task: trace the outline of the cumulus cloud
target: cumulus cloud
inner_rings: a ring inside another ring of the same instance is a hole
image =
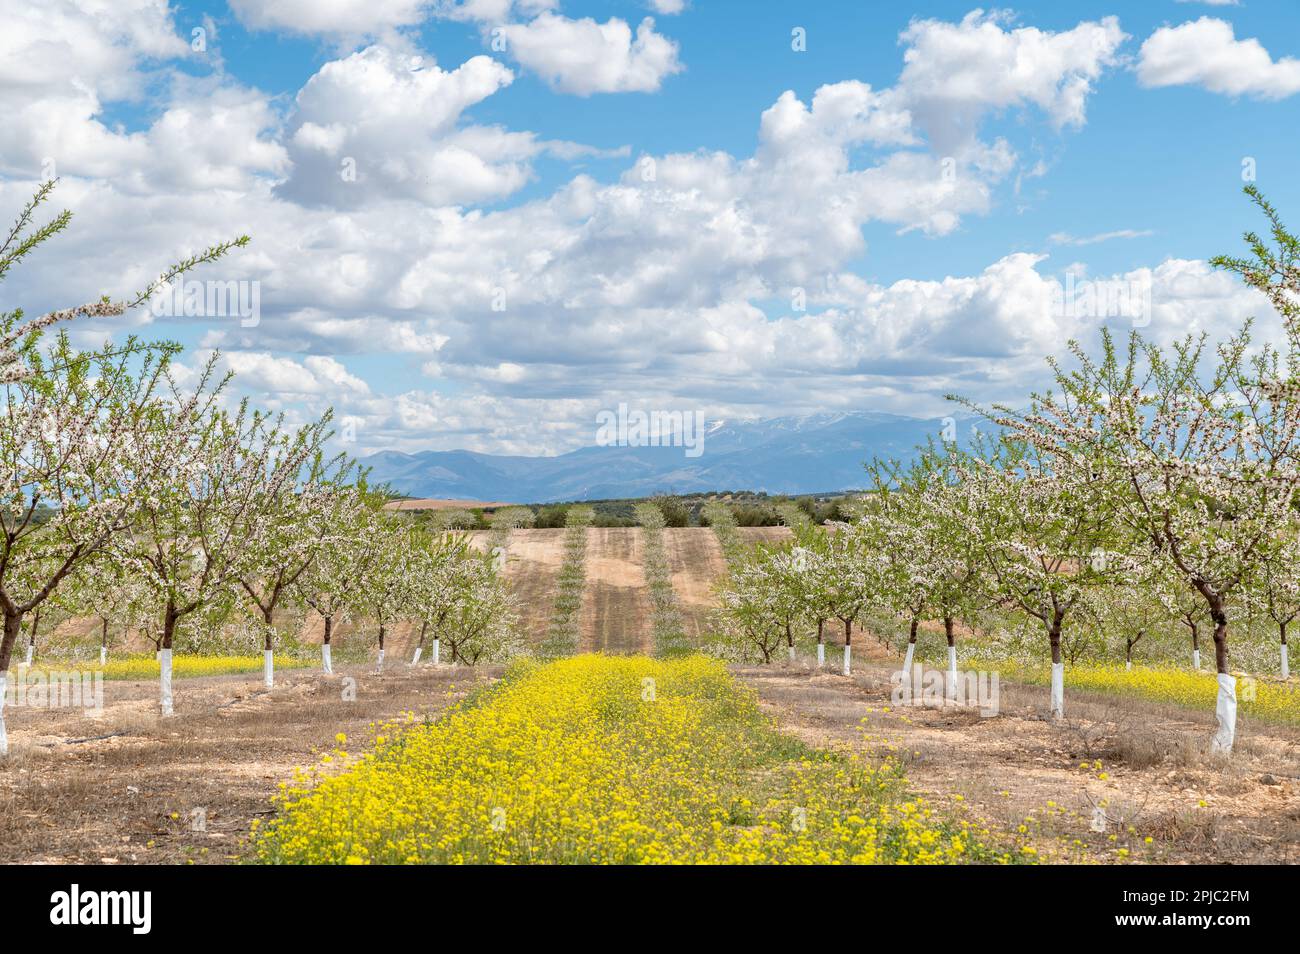
[[[1115,16],[1080,23],[1068,31],[1052,32],[1030,27],[1008,27],[1006,14],[986,14],[977,9],[955,24],[931,19],[914,21],[903,33],[905,65],[898,83],[899,92],[936,148],[944,152],[974,138],[982,118],[991,110],[1032,105],[1042,110],[1057,128],[1084,124],[1087,98],[1103,71],[1117,61],[1117,49],[1126,37]]]
[[[513,82],[512,71],[488,56],[476,56],[452,70],[442,70],[433,60],[376,45],[324,65],[299,91],[287,138],[293,167],[280,193],[303,203],[357,206],[378,197],[407,198],[438,205],[491,201],[514,192],[528,180],[528,162],[541,148],[531,133],[510,132],[497,127],[460,126],[463,112]]]
[[[432,5],[431,0],[230,0],[231,8],[242,23],[253,29],[279,29],[302,34],[328,34],[351,37],[378,35],[396,28],[416,24],[425,17]]]
[[[587,96],[597,93],[632,92],[652,92],[659,89],[665,78],[682,70],[676,43],[655,31],[653,18],[647,17],[639,24],[634,35],[628,22],[613,17],[602,24],[591,18],[576,20],[546,12],[528,22],[500,27],[511,55],[524,67],[538,74],[557,90]]]
[[[1234,96],[1247,96],[1268,100],[1282,99],[1300,92],[1300,59],[1285,57],[1275,60],[1257,39],[1237,39],[1232,24],[1216,18],[1203,17],[1197,20],[1172,27],[1160,27],[1142,44],[1137,70],[1140,83],[1148,87],[1163,87],[1181,85],[1199,85],[1213,92]]]
[[[136,33],[108,24],[102,36],[75,28],[61,40],[87,52],[81,87],[52,72],[37,89],[46,144],[80,163],[57,197],[77,214],[73,229],[6,281],[6,293],[33,311],[141,288],[164,265],[215,241],[250,232],[253,246],[203,271],[201,279],[259,281],[263,318],[254,328],[221,318],[157,319],[143,311],[80,334],[142,330],[221,349],[240,389],[260,402],[307,415],[331,406],[358,423],[359,450],[460,446],[501,452],[559,451],[589,441],[594,412],[633,392],[641,403],[704,408],[712,418],[870,405],[903,413],[932,414],[952,389],[983,399],[1023,397],[1028,363],[1097,325],[1050,307],[1060,285],[1040,255],[1007,255],[975,274],[930,281],[871,282],[850,270],[867,249],[863,229],[872,222],[938,237],[987,212],[1018,163],[1008,142],[981,140],[980,125],[995,110],[1029,106],[1060,128],[1081,123],[1092,84],[1112,62],[1119,26],[1108,20],[1054,33],[1016,28],[1003,19],[975,15],[953,25],[919,20],[903,35],[905,64],[897,85],[876,87],[852,79],[780,95],[756,118],[757,145],[749,156],[704,150],[630,156],[614,176],[578,175],[545,193],[508,205],[542,153],[570,159],[610,152],[474,122],[473,111],[512,82],[513,70],[485,55],[444,67],[401,41],[374,43],[331,59],[306,80],[284,118],[266,96],[218,73],[201,79],[169,77],[156,119],[133,133],[100,124],[104,101],[140,95],[157,63],[187,55],[161,6],[141,3]],[[1149,270],[1157,328],[1189,329],[1256,306],[1204,263],[1168,262]],[[637,42],[626,24],[626,43],[606,41],[543,74],[574,92],[638,88],[677,57],[637,64]],[[533,17],[583,25],[546,12],[547,3],[434,3],[428,14],[483,23]],[[26,162],[20,179],[0,180],[0,208],[16,208],[29,196],[37,172]],[[35,29],[10,48],[13,63],[31,63]],[[792,308],[796,291],[809,302],[807,313]]]

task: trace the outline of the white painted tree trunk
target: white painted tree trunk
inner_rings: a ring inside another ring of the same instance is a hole
[[[440,640],[436,637],[432,643],[432,655],[431,660],[433,665],[439,665],[440,661]]]
[[[1281,676],[1283,680],[1289,679],[1289,670],[1288,645],[1284,644],[1280,646],[1281,652]]]
[[[331,644],[322,644],[322,664],[324,674],[332,674]]]
[[[909,642],[907,648],[901,672],[908,673],[911,671],[914,655],[915,647],[914,643]]]
[[[8,673],[0,670],[0,758],[8,755],[8,746],[7,733],[5,725],[3,712],[7,690]]]
[[[817,643],[817,664],[819,668],[824,667],[825,661],[825,647],[823,643]]]
[[[788,646],[788,657],[790,662],[793,663],[796,657],[796,651],[794,646]]]
[[[1051,669],[1050,700],[1051,715],[1053,719],[1063,719],[1063,663],[1053,663]]]
[[[162,716],[171,716],[173,712],[172,669],[172,649],[163,649],[158,651],[160,666],[160,708]]]
[[[851,672],[851,645],[847,645],[844,647],[843,658],[843,676],[849,676]]]
[[[377,666],[377,670],[382,671],[383,667],[385,652],[384,648],[378,651]]]
[[[1131,671],[1132,669],[1132,664],[1131,660],[1126,660],[1126,671]]]
[[[417,646],[414,652],[412,663],[412,666],[418,666],[423,652],[423,647]]]
[[[269,689],[274,687],[274,659],[272,650],[264,650],[263,653],[264,662],[263,666],[264,682],[265,687]]]
[[[1211,753],[1231,754],[1235,738],[1235,727],[1237,710],[1236,681],[1232,675],[1220,673],[1217,675],[1218,689],[1216,704],[1216,714],[1218,721],[1218,728],[1211,742]]]
[[[25,665],[29,667],[33,664],[34,648],[33,644],[29,641],[26,650]]]
[[[100,652],[100,663],[101,667],[105,665],[107,661],[107,648],[102,646],[101,645]]]
[[[1201,666],[1200,649],[1193,649],[1193,668],[1200,671]]]

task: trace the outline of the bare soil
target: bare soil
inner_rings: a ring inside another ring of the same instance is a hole
[[[586,584],[580,622],[580,650],[584,652],[629,653],[650,653],[653,647],[649,593],[644,572],[644,534],[639,528],[591,528],[587,530]]]
[[[103,715],[93,719],[76,710],[6,708],[11,755],[0,763],[0,863],[220,863],[238,859],[253,820],[270,818],[279,784],[291,782],[296,767],[318,765],[323,754],[340,747],[335,734],[347,735],[346,751],[359,752],[370,747],[379,723],[413,714],[417,720],[436,717],[453,701],[494,676],[496,670],[427,665],[414,669],[402,665],[380,675],[362,667],[336,667],[335,677],[304,671],[278,672],[276,688],[266,692],[259,675],[180,679],[175,682],[176,715],[164,720],[157,715],[157,682],[106,682]],[[344,699],[348,679],[355,682],[354,702]]]
[[[840,676],[828,657],[827,669],[818,671],[809,662],[738,670],[784,729],[817,746],[839,746],[875,756],[891,755],[903,761],[911,786],[948,810],[985,823],[991,830],[1014,833],[1023,825],[1024,837],[1044,861],[1120,863],[1295,863],[1300,860],[1300,731],[1239,720],[1237,747],[1229,759],[1207,754],[1214,716],[1130,698],[1066,692],[1066,720],[1057,724],[1044,717],[1049,705],[1045,688],[1001,684],[999,714],[984,718],[973,708],[946,705],[900,707],[891,703],[890,667],[876,663],[856,667],[851,678]]]

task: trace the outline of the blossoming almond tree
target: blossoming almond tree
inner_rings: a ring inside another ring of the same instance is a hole
[[[98,555],[133,520],[137,484],[145,475],[134,443],[136,414],[151,397],[175,345],[145,345],[132,338],[94,353],[74,350],[65,334],[59,334],[51,348],[42,351],[42,333],[55,324],[76,319],[116,317],[141,304],[168,281],[249,241],[245,237],[212,247],[171,267],[143,290],[128,300],[104,299],[27,319],[21,309],[0,312],[0,412],[5,421],[0,433],[0,603],[4,621],[0,647],[0,756],[9,751],[2,713],[6,674],[24,617],[44,603],[77,568]],[[65,211],[42,225],[33,224],[37,209],[49,198],[54,182],[43,184],[0,242],[0,279],[45,241],[67,228],[72,216]]]
[[[881,546],[908,548],[897,556],[908,562],[881,576],[881,591],[888,604],[892,590],[894,605],[915,613],[923,595],[928,614],[942,621],[948,650],[948,693],[955,693],[957,679],[956,620],[973,616],[982,592],[982,561],[962,511],[968,502],[958,469],[963,458],[955,447],[931,445],[905,470],[895,463],[877,462],[871,469],[876,488],[875,507],[882,518],[895,524]],[[910,665],[916,632],[913,626],[906,665]]]
[[[219,405],[228,377],[214,383],[215,354],[204,367],[193,392],[183,392],[170,373],[166,374],[170,395],[151,403],[136,428],[135,444],[150,482],[120,548],[123,561],[148,584],[162,610],[160,648],[160,708],[164,715],[172,714],[172,652],[179,622],[194,613],[231,598],[243,576],[273,559],[279,495],[294,484],[327,436],[328,417],[295,430],[286,429],[282,419],[249,409],[246,401],[230,412]]]
[[[1256,603],[1277,629],[1279,640],[1281,679],[1289,679],[1288,629],[1300,614],[1300,539],[1297,535],[1300,529],[1293,524],[1279,528],[1260,565],[1252,595]]]
[[[1007,440],[983,445],[956,465],[958,480],[946,493],[947,505],[961,522],[965,536],[985,569],[982,577],[990,602],[1014,607],[1042,626],[1051,655],[1050,707],[1053,718],[1064,718],[1062,638],[1065,625],[1081,610],[1087,610],[1098,589],[1111,579],[1110,571],[1121,557],[1115,551],[1115,522],[1105,506],[1108,498],[1102,485],[1062,483],[1033,449],[1021,442]]]
[[[1154,595],[1168,614],[1187,630],[1191,641],[1193,670],[1201,670],[1200,638],[1202,625],[1210,620],[1204,598],[1187,584],[1180,574],[1167,572],[1164,562],[1159,560],[1156,565],[1157,572],[1149,577]]]
[[[452,663],[474,665],[481,661],[505,662],[522,652],[524,647],[517,633],[518,615],[514,598],[510,593],[492,555],[467,549],[449,562],[451,611],[439,617],[436,633],[438,639],[448,647]]]
[[[412,522],[382,513],[373,526],[371,535],[361,543],[371,554],[368,570],[359,581],[362,602],[368,615],[377,625],[377,670],[382,670],[386,653],[385,641],[389,628],[398,620],[412,614],[415,595],[414,587],[422,548],[421,535]]]
[[[360,481],[353,486],[336,488],[321,508],[329,528],[328,534],[322,541],[316,557],[295,580],[293,586],[295,601],[310,608],[323,619],[323,634],[321,650],[323,673],[332,674],[332,640],[334,628],[363,607],[362,584],[377,556],[376,550],[369,545],[385,517],[381,510],[383,496]]]
[[[268,492],[261,505],[267,513],[266,545],[261,554],[266,558],[259,564],[251,564],[238,581],[247,599],[258,612],[263,630],[264,682],[267,689],[274,686],[274,662],[275,612],[285,598],[291,596],[296,583],[330,543],[340,507],[347,506],[342,490],[347,486],[355,465],[342,454],[328,461],[318,451],[310,463],[303,483],[287,482]]]
[[[411,665],[418,665],[422,658],[428,633],[431,627],[435,635],[432,644],[431,660],[434,665],[441,664],[441,635],[456,604],[458,589],[465,581],[457,571],[457,562],[466,559],[469,553],[469,537],[463,533],[445,532],[423,541],[415,556],[411,569],[411,612],[420,619],[421,628]]]
[[[722,644],[728,655],[740,661],[753,658],[752,653],[756,651],[764,664],[768,664],[780,646],[792,613],[798,613],[797,604],[785,587],[781,572],[771,559],[765,548],[758,547],[737,558],[719,590],[720,613],[725,622]]]
[[[1039,397],[1028,413],[1002,408],[997,422],[1049,460],[1053,473],[1070,486],[1093,484],[1110,488],[1109,509],[1137,542],[1134,558],[1161,560],[1203,598],[1213,625],[1219,693],[1216,709],[1219,725],[1211,749],[1230,753],[1236,732],[1236,681],[1229,669],[1229,618],[1279,528],[1287,527],[1300,483],[1300,385],[1285,368],[1281,355],[1267,345],[1252,353],[1248,327],[1210,352],[1203,337],[1183,339],[1167,352],[1134,334],[1123,354],[1104,332],[1100,359],[1093,359],[1077,343],[1070,346],[1078,367],[1068,372],[1053,362],[1058,393]]]

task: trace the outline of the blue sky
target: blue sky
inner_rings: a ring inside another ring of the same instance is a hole
[[[181,339],[194,360],[219,347],[245,393],[304,416],[332,405],[357,434],[357,451],[431,448],[551,454],[591,442],[595,413],[620,403],[737,418],[864,408],[933,417],[951,389],[985,399],[1011,399],[1039,381],[1044,354],[1100,325],[1043,314],[1043,297],[1066,276],[1141,283],[1152,292],[1151,335],[1222,334],[1263,305],[1204,264],[1260,221],[1241,194],[1243,161],[1252,160],[1258,183],[1292,221],[1300,221],[1300,8],[1293,2],[1028,2],[991,14],[964,3],[774,3],[354,0],[246,0],[177,4],[124,0],[111,23],[88,1],[1,0],[11,35],[0,43],[0,117],[17,134],[0,147],[0,199],[15,209],[53,158],[79,231],[8,287],[29,310],[70,304],[65,296],[111,292],[200,243],[247,230],[255,244],[207,277],[261,283],[262,318],[252,329],[206,315],[180,320],[136,315],[133,331]],[[354,158],[361,178],[342,185],[334,169]],[[945,157],[955,162],[954,185],[934,188]],[[188,49],[193,28],[205,28],[206,51]],[[646,183],[638,163],[649,158],[659,175]],[[806,50],[791,49],[793,28],[805,30]],[[498,286],[509,303],[500,311],[489,303]]]

